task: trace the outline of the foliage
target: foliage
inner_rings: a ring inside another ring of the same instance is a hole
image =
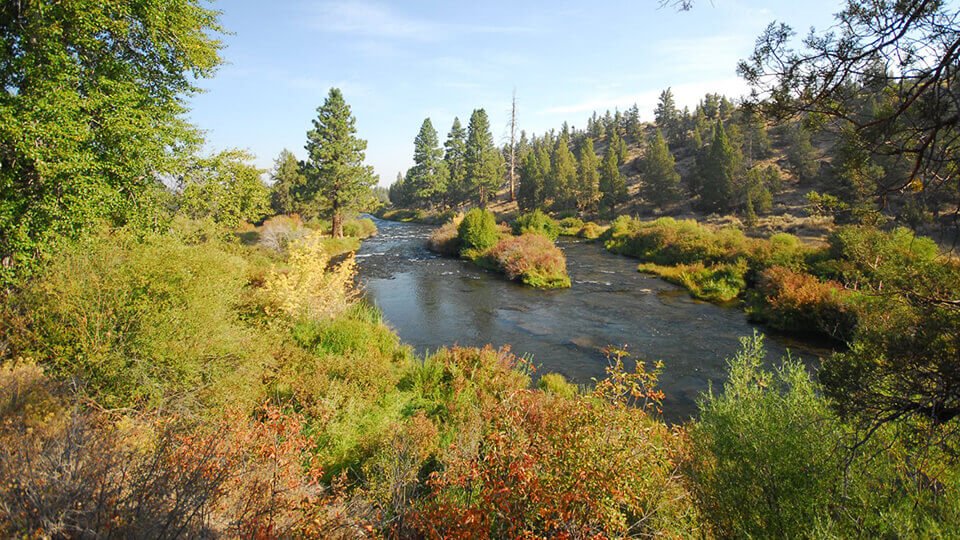
[[[582,219],[575,217],[567,217],[562,219],[558,222],[559,234],[565,236],[576,236],[579,231],[583,228],[584,224]]]
[[[264,291],[267,296],[264,307],[267,315],[283,314],[292,318],[324,319],[336,316],[348,308],[355,296],[351,286],[355,270],[355,261],[352,254],[328,270],[333,255],[327,242],[321,235],[314,233],[298,240],[288,249],[288,259],[285,265],[272,268],[264,279]]]
[[[546,236],[534,233],[527,233],[520,236],[510,236],[499,241],[487,254],[510,279],[518,279],[526,285],[541,288],[563,288],[570,287],[570,280],[566,270],[566,259],[562,251]]]
[[[625,180],[620,173],[617,155],[612,146],[608,146],[604,154],[600,169],[600,182],[599,187],[601,194],[601,207],[609,214],[615,214],[617,206],[627,201],[628,193]]]
[[[415,202],[422,204],[427,203],[431,204],[445,193],[448,173],[447,166],[442,160],[443,152],[439,144],[438,136],[429,118],[423,121],[420,131],[414,141],[414,165],[408,172],[405,181],[409,186]]]
[[[708,301],[723,303],[732,301],[741,295],[746,288],[745,276],[747,269],[747,264],[744,259],[740,259],[737,264],[723,263],[707,267],[703,263],[679,264],[675,266],[663,266],[651,263],[643,263],[638,266],[639,271],[656,275],[670,282],[684,287],[696,298]]]
[[[362,218],[360,219],[350,219],[345,221],[343,225],[343,232],[344,236],[354,238],[365,239],[377,234],[377,227],[371,218]]]
[[[271,189],[271,208],[274,214],[286,214],[301,213],[308,210],[301,200],[306,179],[302,171],[303,168],[293,153],[284,148],[274,163],[274,167],[271,173],[272,184]]]
[[[485,206],[491,197],[501,185],[504,165],[503,158],[499,151],[495,147],[490,129],[488,117],[484,109],[475,109],[472,114],[467,129],[467,136],[464,152],[464,175],[465,183],[470,190],[471,196],[475,196],[481,206]]]
[[[356,136],[355,120],[339,89],[331,88],[325,101],[317,110],[317,118],[313,120],[313,128],[307,134],[306,149],[309,155],[304,168],[307,179],[304,198],[308,203],[321,207],[332,220],[333,237],[341,237],[344,213],[353,210],[359,210],[371,200],[371,187],[378,182],[372,167],[364,164],[367,142]]]
[[[461,254],[466,257],[472,258],[481,254],[496,245],[500,236],[495,217],[491,211],[475,208],[467,212],[458,227],[458,234],[461,244]]]
[[[569,382],[563,375],[556,373],[546,373],[537,382],[537,388],[548,394],[555,395],[564,398],[574,398],[578,393],[577,386]]]
[[[534,144],[534,149],[524,157],[521,165],[517,200],[519,208],[523,211],[528,212],[545,206],[547,194],[546,189],[546,178],[550,173],[550,157],[544,143]]]
[[[680,177],[676,170],[675,161],[659,128],[648,143],[643,165],[644,197],[658,206],[662,206],[679,200],[681,194],[680,189]]]
[[[551,242],[556,240],[560,233],[560,228],[557,222],[538,209],[532,212],[521,215],[513,224],[513,234],[520,235],[530,233],[540,234],[548,238]]]
[[[751,316],[777,329],[801,333],[821,334],[844,342],[851,338],[857,321],[857,310],[850,295],[839,283],[831,281],[823,282],[814,276],[781,266],[771,266],[759,275]]]
[[[734,262],[750,253],[751,244],[741,231],[731,228],[714,231],[691,220],[676,220],[672,218],[662,218],[649,222],[645,222],[622,215],[611,224],[611,228],[606,234],[606,246],[608,250],[663,265],[700,263],[707,264]]]
[[[0,244],[0,284],[8,285],[31,273],[66,241],[96,230],[101,220],[151,229],[163,217],[158,198],[162,191],[158,177],[178,173],[185,158],[199,145],[199,133],[184,120],[187,98],[196,91],[195,81],[211,76],[220,63],[219,14],[198,0],[177,0],[161,5],[146,0],[7,4],[0,15],[0,34],[5,45],[0,52],[0,76],[4,90],[0,99]]]
[[[447,197],[452,204],[459,204],[469,199],[469,192],[466,183],[466,132],[462,127],[459,119],[455,116],[448,137],[444,144],[444,162],[448,172]]]
[[[729,141],[722,121],[718,120],[714,127],[713,140],[698,160],[698,192],[701,198],[699,204],[705,211],[714,212],[723,212],[729,209],[733,199],[734,185],[740,172],[741,158],[738,151]]]
[[[284,252],[296,241],[309,234],[309,230],[304,227],[299,215],[278,215],[265,220],[259,231],[259,244],[267,248],[279,252]]]
[[[577,233],[578,237],[590,240],[594,240],[599,238],[606,232],[606,228],[599,225],[593,222],[587,222]]]
[[[179,200],[180,212],[193,219],[211,218],[214,222],[229,227],[236,227],[245,222],[257,222],[268,214],[270,206],[270,192],[260,179],[263,171],[248,163],[253,158],[247,152],[236,150],[228,150],[206,158],[196,159],[188,166],[178,182],[181,190]]]
[[[553,199],[553,209],[570,209],[576,207],[577,165],[577,161],[569,146],[569,138],[560,136],[551,156],[551,167],[545,182],[546,196]]]
[[[461,249],[461,244],[459,236],[459,226],[463,219],[463,215],[457,215],[454,220],[449,221],[434,231],[428,240],[428,248],[432,251],[445,255],[451,256],[455,256],[459,254]]]
[[[444,469],[431,478],[429,494],[414,517],[417,530],[429,537],[547,537],[687,535],[697,528],[697,515],[678,473],[679,464],[687,459],[682,432],[655,422],[639,409],[606,404],[586,398],[569,399],[524,390],[481,411],[487,426],[476,449],[452,456]]]
[[[588,137],[581,145],[576,188],[576,194],[577,208],[582,212],[596,212],[597,204],[601,197],[599,189],[599,160],[594,149],[593,139]]]
[[[788,360],[772,374],[761,368],[765,355],[762,336],[742,339],[742,350],[729,362],[729,377],[722,394],[708,393],[700,403],[700,420],[692,427],[693,453],[691,473],[698,499],[716,535],[726,537],[806,537],[828,518],[831,505],[840,495],[841,465],[836,446],[842,435],[839,425],[824,401],[817,396],[815,387],[802,365]]]
[[[169,236],[151,236],[139,242],[129,231],[117,230],[79,243],[52,260],[46,272],[9,301],[8,333],[13,355],[36,359],[54,377],[76,379],[82,391],[107,407],[195,407],[199,404],[256,399],[248,377],[256,376],[247,369],[262,360],[267,335],[255,332],[241,321],[236,310],[247,278],[247,262],[214,241],[188,246]]]

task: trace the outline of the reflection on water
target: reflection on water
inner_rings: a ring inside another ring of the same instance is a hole
[[[726,373],[726,359],[737,351],[740,337],[750,335],[756,327],[747,322],[742,311],[693,300],[684,291],[661,280],[636,272],[636,261],[607,253],[599,245],[561,240],[573,284],[572,289],[552,291],[532,290],[459,260],[441,257],[428,251],[424,243],[432,227],[377,220],[379,235],[365,241],[358,254],[359,276],[369,299],[382,310],[384,317],[404,341],[423,353],[454,344],[469,346],[510,344],[513,352],[531,356],[540,373],[559,372],[575,383],[586,384],[603,376],[607,361],[601,349],[610,345],[625,345],[634,358],[665,362],[660,385],[667,395],[663,413],[668,420],[681,420],[695,413],[695,401],[711,380],[718,388]],[[786,354],[786,347],[812,365],[828,351],[775,336],[767,337],[768,357],[775,360]]]

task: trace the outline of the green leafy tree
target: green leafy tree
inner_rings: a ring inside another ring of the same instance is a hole
[[[437,134],[429,118],[426,118],[414,142],[414,165],[408,173],[407,179],[413,192],[415,199],[422,204],[426,203],[432,206],[440,202],[445,192],[448,174],[446,165],[443,161],[443,149],[440,148]]]
[[[451,204],[459,205],[468,198],[468,190],[466,184],[466,165],[465,161],[466,149],[466,133],[457,117],[455,117],[451,128],[444,145],[444,162],[448,171],[447,198]]]
[[[0,92],[0,285],[9,285],[28,275],[67,238],[76,238],[104,219],[115,224],[153,226],[160,176],[178,174],[200,141],[199,133],[183,119],[188,96],[196,91],[195,80],[210,76],[221,62],[218,13],[199,0],[176,0],[160,3],[143,0],[105,0],[96,2],[8,2],[0,10],[0,79],[4,91]]]
[[[728,139],[722,121],[717,120],[714,129],[713,141],[698,164],[700,181],[700,205],[704,210],[712,212],[724,212],[730,209],[734,202],[734,187],[741,161],[739,154]]]
[[[553,181],[553,191],[552,195],[554,208],[564,209],[573,208],[576,202],[577,162],[575,157],[570,150],[567,137],[561,136],[558,140],[551,161],[551,177]]]
[[[601,193],[601,205],[606,212],[611,215],[615,215],[617,206],[618,206],[627,200],[628,194],[626,183],[620,172],[616,152],[611,146],[608,146],[601,163],[599,188]]]
[[[659,127],[649,141],[643,164],[643,192],[646,199],[659,206],[676,202],[680,196],[680,176],[676,169],[675,160]]]
[[[371,188],[377,181],[372,168],[364,164],[367,142],[356,136],[355,119],[339,88],[331,88],[324,104],[317,109],[318,115],[313,121],[314,128],[307,133],[306,149],[309,155],[306,168],[307,182],[305,200],[319,204],[331,219],[333,236],[339,238],[343,236],[344,213],[361,208],[372,199]]]
[[[504,163],[503,157],[494,144],[487,115],[484,109],[475,109],[472,114],[467,130],[467,135],[464,159],[466,183],[469,187],[472,194],[476,196],[480,205],[485,207],[488,201],[496,192],[502,182]]]
[[[587,137],[580,148],[580,155],[576,196],[578,209],[582,212],[595,212],[600,198],[599,183],[599,160],[594,148],[593,139]]]
[[[306,179],[302,171],[302,167],[293,153],[288,150],[284,149],[275,161],[273,170],[271,172],[271,179],[273,183],[271,189],[271,208],[275,214],[290,214],[294,213],[307,214],[298,199],[304,187]]]
[[[261,180],[262,170],[249,163],[254,157],[242,150],[228,150],[206,158],[197,159],[187,170],[180,180],[180,210],[193,218],[209,217],[218,223],[228,227],[235,227],[244,222],[256,222],[269,213],[270,193],[269,189]]]

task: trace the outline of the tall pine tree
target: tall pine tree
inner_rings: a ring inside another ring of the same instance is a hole
[[[444,162],[446,166],[448,175],[447,184],[447,199],[450,204],[459,205],[463,203],[467,197],[467,188],[465,184],[466,172],[465,158],[466,148],[466,133],[457,117],[455,117],[451,128],[444,145]]]
[[[271,209],[276,214],[305,213],[299,199],[305,183],[305,177],[302,172],[302,168],[296,157],[291,151],[284,149],[275,161],[273,170],[271,172],[271,179],[273,183],[271,189]]]
[[[598,202],[600,198],[599,185],[599,173],[598,168],[599,160],[594,149],[593,139],[588,137],[584,141],[580,149],[580,156],[578,172],[577,199],[578,209],[582,212],[596,212]]]
[[[419,132],[414,142],[414,165],[408,173],[408,180],[418,203],[433,206],[440,203],[445,193],[448,173],[447,168],[442,158],[443,150],[439,145],[438,137],[430,119],[426,118],[423,122]]]
[[[552,159],[551,175],[555,186],[552,194],[554,199],[553,206],[558,209],[566,209],[573,208],[576,204],[577,160],[570,150],[567,136],[561,135],[557,143]]]
[[[538,142],[534,146],[533,150],[525,154],[522,160],[519,177],[519,183],[517,199],[520,210],[524,212],[529,212],[536,209],[542,209],[544,204],[544,179],[547,172],[541,164],[544,155],[547,163],[549,163],[549,156],[542,144]]]
[[[472,114],[468,126],[465,153],[465,164],[466,182],[472,193],[477,199],[481,207],[485,207],[487,203],[496,193],[502,183],[504,160],[499,150],[494,145],[487,115],[484,109],[475,109]]]
[[[673,145],[678,143],[680,132],[680,115],[675,103],[671,88],[668,88],[660,94],[658,104],[654,112],[655,122],[657,126],[664,134]]]
[[[305,169],[307,180],[304,198],[321,206],[331,218],[333,237],[342,237],[344,214],[349,211],[358,209],[372,199],[371,187],[378,182],[372,167],[364,164],[367,142],[356,136],[356,121],[339,88],[331,88],[324,104],[317,109],[318,115],[313,121],[313,129],[308,132],[305,148],[309,156]]]
[[[675,160],[660,129],[658,129],[649,141],[644,161],[643,192],[646,199],[659,206],[675,202],[680,198],[680,176],[676,169]]]
[[[734,187],[741,160],[739,154],[727,138],[723,123],[719,118],[715,124],[712,142],[699,162],[700,192],[700,205],[703,210],[714,212],[727,212],[734,203]]]
[[[601,164],[600,173],[599,186],[601,194],[601,205],[605,212],[612,216],[616,216],[616,208],[627,199],[628,193],[625,181],[620,172],[616,150],[612,146],[608,146],[606,150]]]

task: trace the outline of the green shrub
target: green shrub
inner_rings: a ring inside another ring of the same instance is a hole
[[[570,281],[566,268],[566,260],[562,251],[547,238],[539,234],[526,234],[505,238],[489,251],[488,255],[503,272],[511,279],[517,279],[530,286],[542,288],[562,288],[570,286]]]
[[[699,402],[700,418],[691,428],[693,464],[690,473],[702,510],[708,518],[714,534],[719,537],[796,538],[810,536],[817,526],[829,522],[831,506],[841,497],[842,465],[837,446],[843,435],[839,424],[801,364],[787,360],[773,374],[762,369],[765,353],[761,336],[742,339],[742,349],[729,363],[729,375],[722,394],[709,393]]]
[[[563,375],[556,373],[546,373],[537,381],[537,388],[548,394],[550,394],[565,398],[574,398],[578,393],[577,386],[569,382]]]
[[[823,276],[835,279],[853,289],[866,289],[879,291],[889,287],[911,289],[920,274],[937,259],[939,252],[937,245],[930,238],[916,236],[906,228],[898,228],[889,233],[867,226],[848,226],[838,229],[829,239],[829,259],[820,262],[815,270]]]
[[[576,236],[583,227],[584,223],[580,218],[574,217],[565,217],[558,223],[559,229],[559,234],[566,236]]]
[[[750,259],[752,267],[756,270],[760,270],[774,266],[779,266],[789,268],[795,271],[802,272],[807,270],[807,258],[811,253],[811,249],[806,247],[796,236],[786,233],[777,233],[772,235],[765,241],[761,240],[754,243]]]
[[[621,216],[614,221],[606,235],[606,248],[611,251],[661,265],[690,264],[700,262],[704,264],[735,263],[738,259],[748,256],[751,250],[751,242],[739,229],[729,228],[714,231],[691,220],[677,220],[667,217],[648,222],[644,222],[637,219]]]
[[[481,255],[486,251],[496,245],[500,235],[494,214],[486,210],[475,208],[465,214],[464,218],[458,227],[458,233],[461,243],[461,255],[470,258],[475,258]]]
[[[603,227],[593,222],[587,222],[577,233],[578,237],[590,240],[594,240],[602,236],[606,229]]]
[[[77,380],[82,390],[106,408],[127,407],[149,408],[178,405],[196,410],[197,405],[257,399],[256,369],[267,356],[269,333],[256,331],[240,320],[236,307],[243,301],[249,263],[217,241],[188,246],[172,235],[153,236],[140,240],[123,229],[99,235],[65,250],[51,262],[44,274],[12,299],[27,319],[9,336],[16,355],[37,359],[53,377]]]
[[[517,219],[513,225],[513,234],[520,235],[530,233],[542,234],[552,241],[556,240],[560,233],[560,228],[556,221],[538,209],[532,212],[524,214]]]
[[[374,222],[368,218],[364,218],[360,219],[354,219],[346,220],[343,224],[343,232],[344,236],[363,239],[373,236],[377,233],[377,228]]]
[[[684,287],[696,298],[713,302],[729,302],[737,298],[746,289],[746,283],[744,277],[747,270],[746,262],[742,259],[734,264],[719,264],[707,267],[701,263],[685,264],[674,266],[663,266],[650,263],[643,263],[638,266],[639,271],[656,275],[670,282]]]

